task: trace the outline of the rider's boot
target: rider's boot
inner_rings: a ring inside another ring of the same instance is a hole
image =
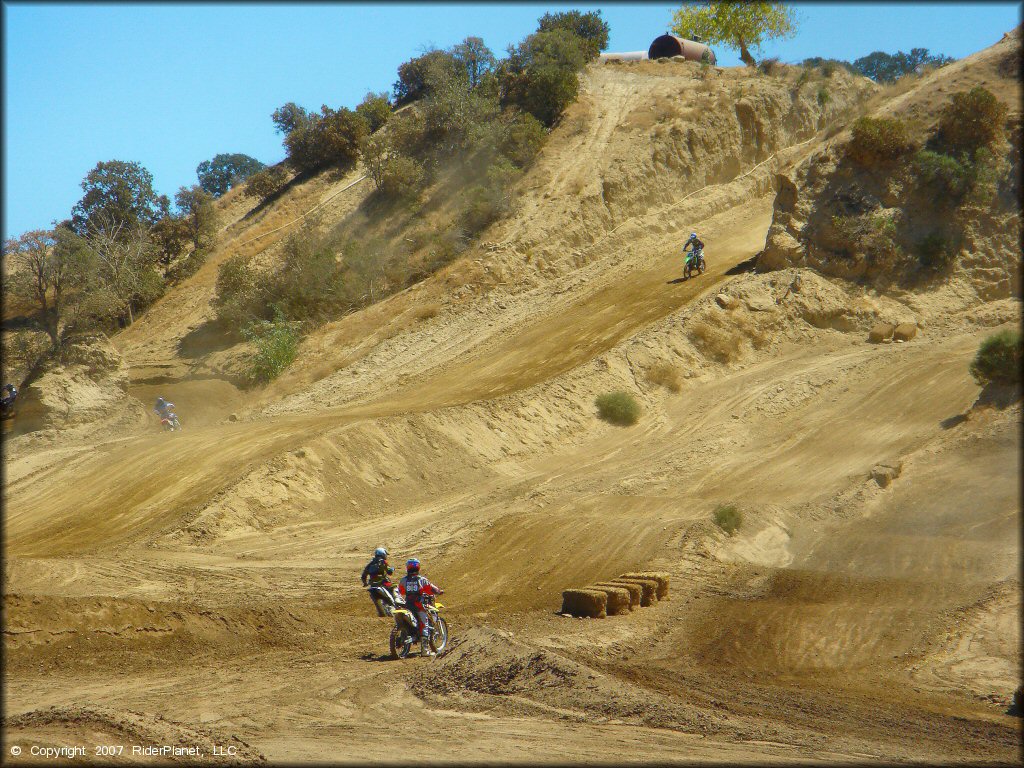
[[[421,656],[436,656],[435,652],[431,648],[428,639],[424,638],[421,641]]]

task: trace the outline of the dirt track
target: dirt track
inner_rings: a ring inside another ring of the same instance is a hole
[[[1013,762],[1021,747],[1019,720],[1004,713],[1019,676],[1018,484],[1020,408],[980,412],[958,424],[979,393],[966,368],[987,328],[955,323],[905,344],[868,346],[861,335],[806,327],[733,365],[702,368],[677,396],[649,391],[641,423],[625,430],[602,425],[590,411],[594,392],[638,378],[629,352],[670,356],[671,342],[695,331],[700,317],[686,312],[722,288],[768,284],[724,274],[759,251],[771,218],[770,197],[727,209],[698,225],[709,244],[710,272],[681,284],[675,244],[648,250],[659,234],[644,239],[616,272],[525,307],[512,323],[487,325],[442,356],[433,346],[402,360],[407,378],[378,372],[376,382],[353,395],[333,378],[273,409],[226,422],[250,397],[215,379],[186,381],[176,395],[187,429],[179,435],[129,433],[86,448],[58,448],[8,457],[5,493],[6,667],[6,740],[22,744],[141,743],[158,739],[237,745],[273,760],[358,760],[381,752],[377,724],[415,717],[425,761],[719,761],[754,762],[894,760]],[[387,662],[387,623],[374,617],[356,578],[370,550],[386,543],[398,563],[415,553],[444,588],[456,645],[437,661]],[[556,615],[560,590],[648,567],[673,573],[672,598],[629,615],[585,622]],[[135,330],[136,352],[150,373],[170,354],[160,328]],[[722,500],[741,503],[745,527],[730,539],[710,523],[711,510]],[[867,475],[874,463],[900,461],[904,473],[886,490]],[[132,384],[143,402],[172,382]],[[188,306],[190,326],[205,311]]]

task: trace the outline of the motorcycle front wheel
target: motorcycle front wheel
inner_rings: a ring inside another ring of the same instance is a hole
[[[404,659],[408,657],[413,644],[409,640],[409,635],[404,631],[396,627],[392,629],[389,640],[390,653],[393,659]]]
[[[448,628],[445,619],[438,617],[431,633],[430,644],[435,653],[441,654],[446,647],[448,640]]]

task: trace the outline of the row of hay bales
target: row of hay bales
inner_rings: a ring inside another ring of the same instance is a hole
[[[568,589],[563,591],[561,613],[579,617],[602,618],[631,612],[635,607],[647,607],[659,600],[667,598],[669,590],[669,574],[661,572],[631,572],[623,574],[618,578],[599,582],[582,589]]]

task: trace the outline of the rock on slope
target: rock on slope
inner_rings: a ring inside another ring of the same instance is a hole
[[[865,169],[857,166],[845,155],[852,133],[844,131],[788,174],[778,176],[774,220],[757,267],[765,271],[790,266],[810,266],[825,274],[884,283],[918,284],[930,274],[919,265],[929,261],[928,242],[953,258],[953,284],[964,294],[984,301],[1020,295],[1020,126],[1021,102],[1016,77],[1021,45],[1019,29],[989,48],[924,76],[910,91],[882,104],[873,114],[903,119],[910,128],[912,141],[919,147],[934,129],[941,109],[951,94],[982,84],[1008,105],[1007,143],[995,147],[999,167],[992,199],[969,199],[958,208],[921,182],[911,163]]]

